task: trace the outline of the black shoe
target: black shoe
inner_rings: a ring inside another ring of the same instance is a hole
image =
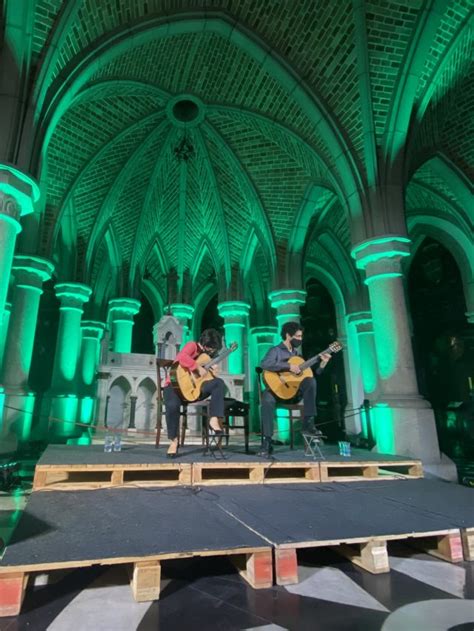
[[[256,453],[260,457],[264,457],[269,458],[273,452],[272,440],[271,437],[263,437],[262,444],[260,450]]]

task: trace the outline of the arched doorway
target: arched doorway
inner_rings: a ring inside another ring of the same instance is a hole
[[[135,317],[132,336],[132,352],[137,353],[152,354],[154,353],[153,342],[153,333],[154,317],[152,308],[149,301],[142,292],[140,298],[141,306],[139,312]]]
[[[312,357],[329,346],[338,336],[336,315],[334,303],[328,291],[320,281],[310,277],[306,284],[307,297],[305,305],[301,309],[301,321],[304,327],[303,354],[305,358]],[[322,374],[317,377],[318,391],[317,399],[318,407],[318,422],[330,440],[338,440],[343,432],[344,424],[344,411],[347,401],[343,362],[341,354],[336,354]]]
[[[453,256],[442,244],[431,238],[425,238],[417,251],[410,268],[408,279],[408,291],[413,326],[414,348],[418,381],[420,391],[431,404],[435,413],[441,450],[457,460],[474,456],[473,442],[474,432],[473,404],[470,394],[474,377],[474,339],[465,318],[466,307],[461,276]]]
[[[156,414],[154,414],[156,408],[155,403],[156,391],[156,387],[150,378],[145,378],[140,384],[137,391],[137,396],[135,412],[135,427],[139,430],[143,430],[147,431],[156,426]]]
[[[109,391],[109,402],[107,408],[107,412],[106,425],[111,428],[121,428],[125,429],[129,426],[130,414],[130,400],[131,388],[129,382],[123,377],[118,377],[113,383]]]
[[[209,301],[202,314],[201,323],[201,327],[199,332],[209,328],[213,328],[224,334],[224,319],[219,315],[218,310],[218,297],[216,293]]]

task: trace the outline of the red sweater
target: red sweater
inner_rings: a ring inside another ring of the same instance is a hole
[[[179,363],[179,365],[192,371],[196,370],[198,365],[196,359],[203,351],[202,347],[196,342],[190,341],[184,345],[182,349],[178,352],[175,359],[175,363]],[[164,383],[164,388],[170,384],[170,379],[169,374]]]

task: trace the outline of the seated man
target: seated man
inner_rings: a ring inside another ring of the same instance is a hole
[[[212,357],[221,349],[222,343],[221,335],[214,329],[206,329],[202,333],[198,342],[188,341],[176,355],[175,362],[200,376],[207,374],[205,368],[199,365],[196,360],[202,353],[206,353]],[[178,450],[178,435],[180,411],[182,400],[171,384],[169,377],[164,386],[163,395],[166,408],[165,412],[168,435],[170,445],[167,453],[168,457],[176,457]],[[209,428],[218,435],[222,434],[221,420],[224,415],[224,405],[225,385],[222,379],[217,377],[204,383],[202,387],[202,399],[210,396],[209,415]]]
[[[270,349],[261,362],[261,369],[276,372],[290,371],[297,375],[301,372],[299,367],[289,363],[289,359],[298,354],[297,350],[301,345],[303,337],[303,327],[297,322],[287,322],[282,327],[281,331],[282,343]],[[314,423],[314,419],[317,413],[316,408],[316,396],[317,388],[315,379],[308,377],[302,380],[297,397],[290,402],[296,402],[303,399],[303,414],[302,431],[306,433],[317,434]],[[262,435],[262,445],[259,455],[267,458],[273,451],[272,445],[273,425],[277,400],[270,390],[266,389],[262,392],[261,413]],[[320,374],[331,358],[330,353],[323,353],[315,374]]]

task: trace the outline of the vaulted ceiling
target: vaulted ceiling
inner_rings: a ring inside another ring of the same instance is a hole
[[[47,195],[40,247],[49,256],[60,242],[77,241],[76,277],[94,284],[107,258],[122,270],[121,290],[136,290],[144,274],[157,280],[174,267],[180,277],[187,269],[196,288],[214,272],[229,284],[234,266],[268,266],[292,241],[299,212],[311,187],[320,187],[311,224],[312,235],[332,233],[346,252],[351,240],[350,193],[373,186],[380,176],[377,165],[392,159],[396,142],[409,149],[404,163],[406,182],[417,171],[409,196],[407,204],[417,205],[422,194],[435,201],[443,191],[448,204],[463,206],[438,170],[420,166],[439,154],[464,176],[472,175],[473,155],[472,127],[473,80],[472,55],[473,0],[364,0],[296,0],[277,2],[262,0],[100,0],[36,0],[33,36],[33,62],[36,69],[35,95],[38,127],[44,126],[42,186]],[[327,256],[322,246],[310,245],[314,256]]]

